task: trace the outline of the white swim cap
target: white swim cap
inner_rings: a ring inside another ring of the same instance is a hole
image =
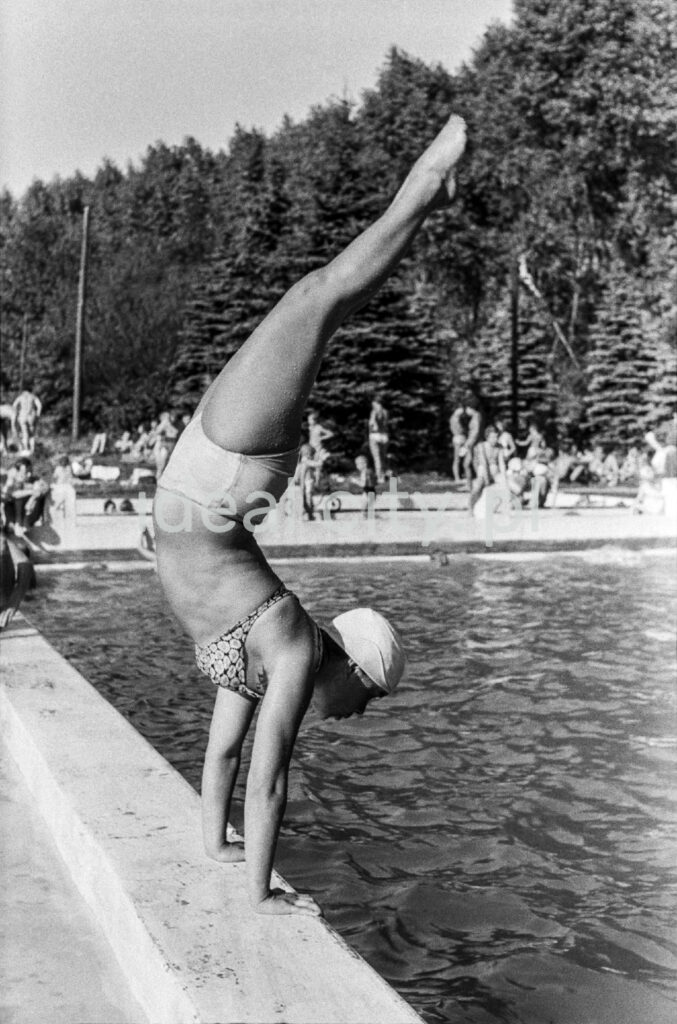
[[[406,656],[399,636],[387,619],[377,612],[368,608],[355,608],[336,617],[332,622],[332,626],[338,635],[339,642],[348,655],[378,688],[389,694],[393,691],[403,676],[406,666]]]

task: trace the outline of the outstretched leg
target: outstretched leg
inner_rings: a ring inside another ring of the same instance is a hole
[[[345,318],[363,306],[374,295],[406,253],[427,215],[448,202],[455,192],[454,169],[465,147],[465,122],[453,115],[442,131],[415,164],[386,212],[328,265],[312,273],[293,286],[227,364],[202,400],[203,423],[208,436],[222,447],[253,455],[295,448],[301,433],[303,411],[329,339]]]

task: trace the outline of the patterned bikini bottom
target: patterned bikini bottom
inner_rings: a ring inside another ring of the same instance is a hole
[[[195,644],[195,655],[197,667],[217,685],[235,692],[249,699],[258,700],[262,699],[266,691],[266,683],[259,683],[254,690],[246,685],[246,653],[245,646],[248,635],[257,619],[272,606],[286,597],[296,597],[282,583],[275,592],[255,609],[216,639],[210,641],[202,646]],[[322,641],[321,630],[316,625],[316,671],[322,659]]]

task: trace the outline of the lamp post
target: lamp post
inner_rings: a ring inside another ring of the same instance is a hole
[[[89,206],[84,206],[83,215],[80,267],[78,289],[74,363],[73,401],[72,422],[72,441],[75,442],[79,439],[80,427],[82,372],[83,331],[86,291],[88,239],[89,227]]]
[[[19,392],[23,391],[24,386],[25,364],[27,345],[28,323],[28,314],[24,311],[23,321],[22,336],[20,354],[19,383]]]
[[[515,257],[511,265],[510,290],[511,355],[510,359],[511,381],[511,427],[514,438],[518,435],[519,425],[519,414],[518,410],[519,394],[519,273],[518,261]]]

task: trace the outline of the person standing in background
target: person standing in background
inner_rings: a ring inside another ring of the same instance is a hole
[[[355,465],[359,475],[358,480],[362,493],[361,504],[361,510],[363,518],[368,518],[373,512],[375,506],[376,494],[376,476],[365,455],[358,455],[355,460]]]
[[[498,444],[501,449],[506,466],[511,458],[516,454],[516,445],[513,437],[509,430],[505,427],[503,421],[496,419],[495,425],[498,435]]]
[[[42,412],[42,401],[31,391],[31,385],[27,385],[15,400],[13,406],[16,427],[20,440],[21,450],[33,454],[35,447],[35,439],[38,421]]]
[[[460,483],[462,478],[461,472],[462,462],[466,454],[467,432],[467,420],[465,407],[460,403],[454,410],[449,421],[452,443],[452,475],[455,483]]]
[[[473,398],[466,405],[465,410],[468,422],[467,432],[466,449],[464,460],[464,471],[468,489],[472,491],[472,483],[475,461],[474,456],[476,447],[481,441],[483,430],[483,419],[477,399]]]
[[[316,410],[310,409],[308,412],[307,421],[308,441],[312,448],[315,455],[321,453],[324,447],[324,441],[329,439],[334,436],[333,432],[322,423]]]
[[[381,396],[376,395],[373,400],[369,420],[369,447],[376,473],[378,483],[385,482],[385,472],[388,446],[389,442],[389,418],[388,413],[383,404]]]
[[[319,488],[324,464],[330,458],[330,452],[324,447],[324,441],[334,436],[334,432],[322,424],[316,411],[312,408],[308,413],[307,423],[308,437],[308,442],[312,450],[312,459],[314,463],[315,486]]]
[[[174,413],[169,411],[161,412],[160,420],[154,432],[154,441],[153,454],[156,467],[156,477],[159,479],[178,440],[179,432]]]

